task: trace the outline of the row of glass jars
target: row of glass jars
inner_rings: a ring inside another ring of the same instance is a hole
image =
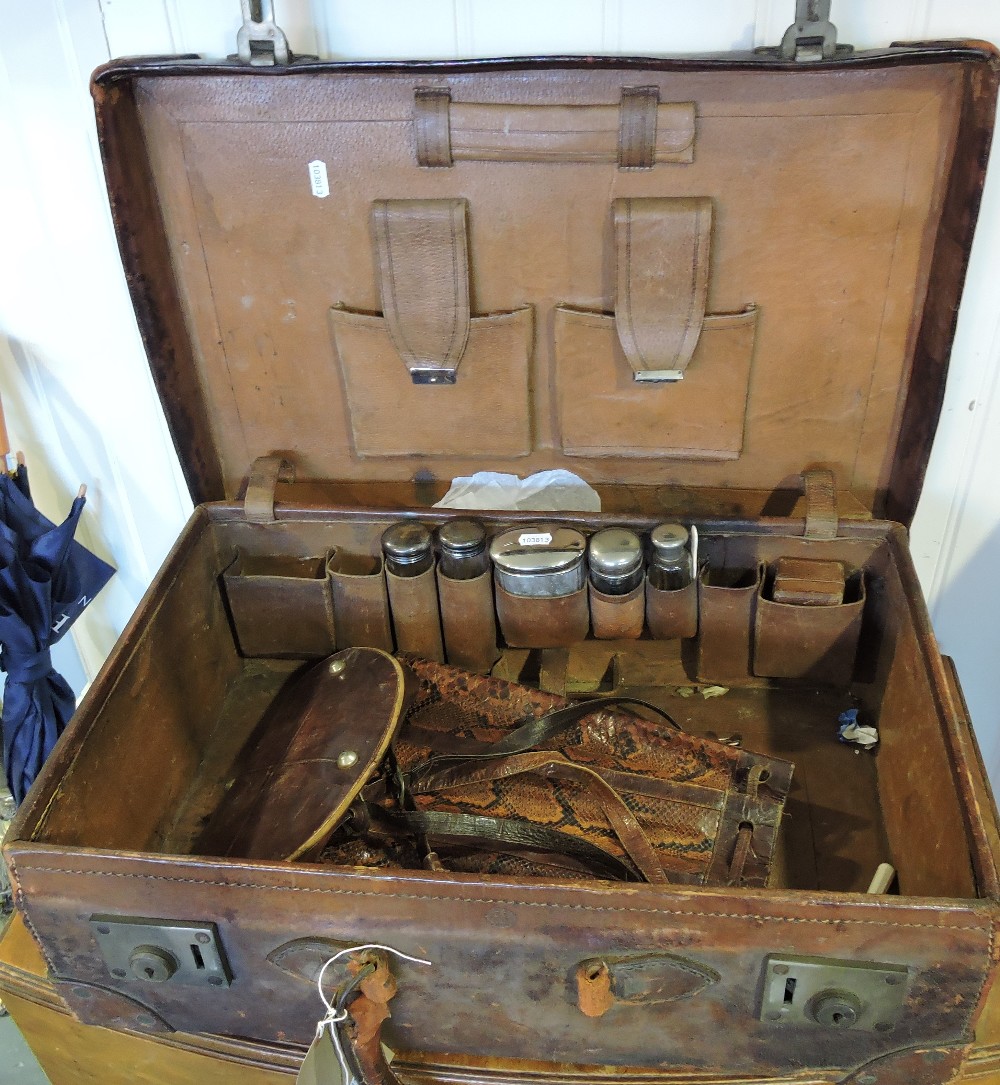
[[[603,528],[588,539],[574,528],[550,524],[537,524],[506,530],[489,540],[484,526],[473,518],[459,518],[440,526],[433,536],[426,526],[414,520],[394,524],[381,537],[386,569],[397,576],[417,576],[432,567],[436,540],[441,575],[457,580],[469,580],[484,574],[492,564],[498,584],[513,596],[558,597],[574,593],[585,585],[588,574],[595,589],[605,595],[629,595],[648,575],[652,587],[672,591],[686,586],[693,578],[688,529],[677,523],[658,524],[649,534],[647,548],[638,534],[624,527]]]

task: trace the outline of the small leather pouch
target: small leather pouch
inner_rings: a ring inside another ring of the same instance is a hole
[[[306,557],[271,555],[255,556],[238,549],[236,558],[223,574],[223,585],[240,653],[246,657],[295,658],[319,658],[330,654],[336,648],[332,598],[326,572],[329,555]]]
[[[753,663],[754,674],[760,677],[805,679],[818,684],[845,686],[852,678],[865,601],[864,573],[855,572],[846,580],[843,604],[837,605],[801,605],[778,602],[773,599],[774,569],[768,571],[759,585],[756,606]]]
[[[588,582],[589,601],[592,633],[595,638],[604,640],[621,639],[637,639],[642,635],[645,616],[645,595],[643,582],[639,584],[629,594],[614,596],[597,591],[592,582]]]
[[[588,602],[588,590],[586,585],[570,595],[558,597],[517,596],[507,592],[499,584],[495,584],[497,614],[503,636],[508,646],[514,648],[543,648],[568,646],[586,640],[590,625]]]
[[[397,650],[441,663],[445,661],[435,576],[436,570],[433,565],[418,576],[400,577],[386,569],[386,580]]]
[[[699,634],[697,676],[699,680],[726,685],[739,685],[752,674],[751,659],[755,610],[760,574],[760,569],[737,569],[704,567],[699,578]]]
[[[698,633],[698,599],[697,584],[693,581],[683,588],[674,590],[662,590],[653,586],[647,577],[645,584],[645,601],[646,621],[653,639],[669,639],[692,638]]]
[[[337,550],[328,562],[328,575],[332,592],[338,648],[355,647],[371,647],[389,651],[394,649],[387,592],[381,557],[348,554]]]
[[[437,569],[437,583],[445,650],[448,663],[477,673],[488,673],[500,655],[497,643],[497,627],[494,607],[492,573],[488,570],[473,579],[459,580],[445,576]]]

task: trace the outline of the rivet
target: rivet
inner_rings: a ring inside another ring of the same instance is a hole
[[[156,1021],[150,1014],[140,1013],[136,1015],[135,1021],[142,1027],[151,1028],[155,1027]]]
[[[767,1015],[767,1019],[773,1021],[780,1021],[782,1016],[780,1012],[776,1011],[770,1011]]]
[[[196,935],[196,941],[201,944],[206,944],[210,943],[211,939],[209,935],[205,932],[198,932]]]
[[[118,978],[125,978],[127,974],[126,970],[121,968],[113,968],[112,971],[112,975]]]
[[[872,1073],[864,1073],[866,1074],[859,1075],[856,1080],[858,1085],[875,1085],[878,1079],[876,1074]]]
[[[96,929],[99,934],[104,935],[110,934],[110,927],[103,925],[99,925]]]
[[[788,966],[778,964],[773,967],[773,972],[779,975],[783,975],[787,974],[788,970]]]
[[[345,750],[340,753],[337,759],[337,763],[338,767],[345,770],[350,768],[356,764],[358,760],[358,754],[352,750]]]
[[[890,975],[885,975],[885,983],[888,985],[898,985],[900,982],[900,977],[896,975]]]
[[[346,668],[346,662],[342,659],[334,659],[329,665],[329,674],[333,676],[337,676],[343,673]]]
[[[222,986],[223,980],[218,976],[212,976],[208,978],[208,983],[213,986]]]

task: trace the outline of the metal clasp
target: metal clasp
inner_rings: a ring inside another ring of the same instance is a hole
[[[780,48],[780,53],[783,58],[800,62],[814,62],[835,57],[838,52],[852,52],[852,46],[837,46],[837,28],[830,20],[831,0],[796,0],[796,22],[785,31]]]
[[[277,25],[274,19],[273,0],[241,0],[241,8],[244,22],[237,34],[237,53],[241,62],[255,66],[267,66],[286,65],[290,62],[291,54],[285,34]]]

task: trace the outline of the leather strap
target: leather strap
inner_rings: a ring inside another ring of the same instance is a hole
[[[442,736],[434,735],[436,754],[423,765],[414,770],[414,775],[419,777],[426,769],[444,767],[445,763],[455,763],[476,760],[485,760],[527,752],[556,736],[573,723],[595,713],[617,705],[632,705],[646,708],[661,717],[675,730],[682,731],[680,725],[664,710],[651,702],[628,696],[608,696],[572,703],[529,721],[496,741],[488,743],[463,738],[447,743],[441,741]]]
[[[246,521],[254,523],[270,523],[275,521],[274,507],[277,482],[293,482],[295,475],[294,466],[280,455],[269,455],[257,458],[252,464],[244,496],[244,514]]]
[[[450,109],[451,97],[449,88],[420,87],[416,89],[414,104],[414,133],[418,166],[434,168],[451,167],[453,163],[450,134]]]
[[[470,329],[469,270],[465,199],[444,199],[440,200],[378,200],[372,204],[372,222],[383,312],[391,339],[416,384],[456,382],[457,370],[467,345]]]
[[[615,321],[620,343],[637,381],[668,381],[681,379],[698,344],[707,304],[713,207],[708,197],[616,199],[613,205],[617,257]]]
[[[838,536],[838,517],[836,499],[835,479],[832,471],[825,468],[812,468],[803,473],[806,501],[806,515],[804,537],[811,539],[832,539]]]
[[[626,853],[647,882],[654,884],[668,884],[669,880],[664,872],[654,849],[641,825],[614,788],[609,785],[596,770],[570,761],[556,752],[539,751],[495,759],[485,763],[465,765],[437,772],[413,787],[414,793],[440,790],[509,778],[527,773],[570,780],[584,786],[599,803],[602,811]]]
[[[394,829],[437,840],[448,839],[468,846],[489,850],[523,850],[567,856],[577,860],[601,877],[631,881],[640,880],[635,869],[611,854],[583,839],[530,822],[519,819],[423,810],[392,811],[370,805],[369,812],[372,819]]]
[[[620,120],[618,162],[619,168],[638,169],[650,169],[656,164],[657,118],[659,103],[659,89],[655,87],[623,88],[620,107]]]
[[[647,169],[664,163],[683,164],[693,162],[696,131],[696,114],[694,102],[660,102],[657,87],[623,87],[619,104],[515,103],[452,102],[449,88],[420,87],[415,90],[413,119],[415,158],[421,168],[448,167],[459,161],[611,163],[627,169]]]

